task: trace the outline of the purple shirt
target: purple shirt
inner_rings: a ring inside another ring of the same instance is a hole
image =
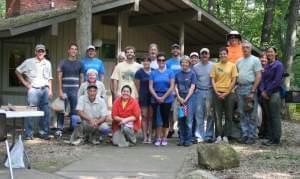
[[[259,89],[261,92],[266,91],[268,95],[272,95],[274,93],[279,91],[282,81],[283,69],[284,71],[283,64],[278,60],[277,60],[272,64],[266,64],[264,67],[264,71],[262,74],[261,85],[260,83]]]

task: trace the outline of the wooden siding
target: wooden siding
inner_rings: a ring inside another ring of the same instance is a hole
[[[76,20],[70,20],[63,23],[58,24],[58,32],[57,36],[51,35],[51,27],[48,27],[11,38],[0,40],[1,55],[4,49],[1,48],[4,43],[30,43],[32,47],[31,56],[33,56],[35,43],[43,43],[49,51],[50,60],[52,64],[53,76],[53,90],[55,97],[57,93],[56,69],[59,62],[67,57],[67,53],[68,45],[72,42],[76,42],[76,35],[75,31],[76,27]],[[127,23],[127,15],[125,14],[123,25],[122,48],[128,45],[132,45],[135,46],[138,54],[147,52],[148,46],[151,43],[157,43],[160,50],[168,53],[170,50],[170,45],[176,42],[172,42],[167,39],[161,34],[150,28],[141,27],[137,28],[128,28]],[[1,78],[2,82],[0,86],[2,96],[0,99],[1,104],[5,104],[9,103],[16,104],[25,104],[26,89],[22,87],[12,91],[8,88],[4,88],[4,83],[8,81],[8,76],[4,70],[2,70]],[[93,39],[99,39],[114,43],[117,48],[116,33],[116,27],[101,24],[101,15],[93,15]],[[106,71],[105,80],[104,82],[109,96],[110,92],[109,85],[111,73],[116,60],[114,59],[103,59]],[[0,63],[1,66],[5,65],[3,60]],[[4,55],[1,56],[2,60]],[[4,59],[4,60],[8,61],[8,59]]]

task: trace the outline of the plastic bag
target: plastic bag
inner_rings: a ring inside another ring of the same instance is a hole
[[[14,168],[25,168],[24,159],[24,146],[21,135],[19,135],[19,139],[18,141],[13,147],[10,153],[11,159],[11,167]],[[9,168],[9,163],[8,158],[5,162],[5,167]]]
[[[64,112],[65,110],[65,104],[64,100],[63,100],[58,97],[59,98],[57,98],[51,103],[51,107],[54,111],[59,112]]]

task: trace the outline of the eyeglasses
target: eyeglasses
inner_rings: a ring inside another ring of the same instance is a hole
[[[165,62],[167,60],[163,59],[157,59],[158,62]]]

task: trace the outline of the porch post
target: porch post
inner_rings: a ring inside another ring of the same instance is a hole
[[[76,29],[76,38],[79,49],[79,56],[83,56],[85,55],[86,47],[91,44],[92,34],[92,0],[79,0],[77,10]]]
[[[122,50],[122,26],[123,18],[122,18],[124,14],[121,12],[120,11],[117,15],[117,56]]]
[[[181,54],[183,57],[184,53],[184,49],[185,51],[184,45],[184,40],[185,42],[184,38],[185,39],[184,33],[185,35],[184,31],[185,33],[185,27],[183,22],[182,24],[180,24],[179,39],[179,41],[181,49]]]

